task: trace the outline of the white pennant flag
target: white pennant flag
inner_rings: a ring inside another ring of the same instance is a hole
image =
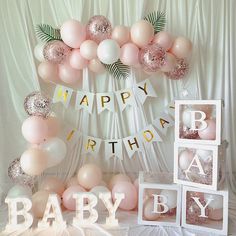
[[[128,105],[132,106],[136,106],[136,103],[133,91],[131,90],[133,89],[127,89],[118,91],[114,92],[116,93],[117,100],[121,111],[123,111]]]
[[[173,117],[175,117],[175,100],[172,100],[165,108],[166,111]]]
[[[174,125],[174,122],[170,115],[163,112],[163,113],[160,114],[153,122],[153,123],[158,130],[165,135],[166,135],[168,128]]]
[[[123,158],[122,143],[122,139],[110,139],[112,140],[107,140],[103,141],[105,142],[105,157],[108,159],[112,157],[116,157],[120,159],[121,161]]]
[[[114,93],[112,92],[108,92],[110,93],[98,93],[96,94],[97,104],[97,108],[98,114],[105,110],[106,109],[112,112],[116,111],[115,110],[114,107]]]
[[[101,139],[89,136],[83,136],[83,140],[82,153],[85,154],[89,153],[95,156],[99,153],[100,148],[102,140]]]
[[[94,94],[89,92],[83,91],[79,91],[77,92],[76,103],[76,109],[84,109],[88,111],[90,113],[92,113],[94,97]]]
[[[61,85],[57,85],[55,89],[53,99],[53,103],[62,102],[65,107],[67,108],[69,105],[73,91],[72,89]]]
[[[135,85],[135,87],[136,95],[142,104],[144,104],[145,101],[147,97],[157,97],[157,95],[151,83],[148,79],[145,80]]]
[[[134,136],[128,136],[130,137],[123,138],[123,142],[124,144],[129,157],[130,158],[132,158],[133,155],[136,151],[141,152],[143,151],[143,148],[142,141],[138,135]]]
[[[142,139],[144,144],[147,145],[151,144],[153,142],[161,142],[163,141],[155,129],[152,125],[149,125],[141,131],[139,133],[140,138]]]

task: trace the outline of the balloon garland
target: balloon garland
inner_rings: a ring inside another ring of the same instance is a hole
[[[86,25],[74,19],[70,19],[63,23],[60,29],[55,29],[51,26],[44,24],[37,25],[36,29],[36,33],[38,37],[42,42],[35,47],[34,53],[36,58],[41,62],[38,68],[38,73],[41,78],[47,81],[51,81],[57,83],[62,82],[73,85],[77,83],[82,77],[82,69],[87,68],[93,72],[98,74],[102,73],[106,70],[115,78],[127,78],[129,75],[130,67],[139,68],[143,69],[147,73],[163,72],[167,78],[175,80],[181,79],[187,74],[189,66],[188,63],[192,48],[192,44],[190,40],[184,37],[178,37],[174,38],[169,32],[163,31],[166,21],[164,12],[153,12],[135,23],[130,28],[120,25],[113,28],[109,20],[104,16],[98,15],[91,17]]]

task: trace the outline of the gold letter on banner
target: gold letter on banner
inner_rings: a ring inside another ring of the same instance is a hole
[[[126,102],[124,101],[130,97],[130,92],[122,92],[121,95],[121,97],[124,105]]]
[[[53,99],[53,103],[62,102],[65,107],[68,107],[72,94],[73,90],[64,86],[60,85],[57,85],[55,90],[54,93]]]
[[[98,114],[102,112],[107,109],[108,110],[112,112],[114,112],[115,109],[114,104],[114,94],[113,92],[109,92],[107,93],[98,93],[96,94],[97,104],[97,110]]]
[[[94,94],[90,92],[82,91],[77,91],[76,104],[76,109],[84,109],[88,111],[90,113],[92,113],[94,97]]]
[[[142,153],[143,149],[142,142],[140,140],[138,136],[131,136],[124,138],[123,141],[124,144],[129,157],[130,159],[136,151],[141,151]]]
[[[132,106],[136,106],[136,103],[133,90],[131,89],[127,89],[123,90],[114,92],[116,93],[117,101],[119,105],[120,110],[123,111],[128,105]]]
[[[154,136],[154,134],[149,130],[145,130],[143,133],[143,135],[144,139],[148,142],[152,141],[152,140]],[[149,133],[149,138],[148,136]]]
[[[84,95],[84,96],[81,101],[80,104],[81,106],[84,102],[86,106],[89,106],[87,95]]]
[[[110,97],[108,96],[101,96],[101,100],[102,106],[104,109],[104,104],[110,102]]]
[[[101,141],[101,139],[89,136],[84,136],[83,139],[83,144],[82,153],[85,154],[90,153],[95,156],[99,152],[102,139]]]
[[[147,145],[148,145],[154,142],[161,142],[162,140],[160,136],[156,130],[153,126],[154,125],[148,125],[146,128],[139,132],[139,136],[141,137],[143,142]]]
[[[88,139],[88,141],[86,145],[86,150],[90,150],[89,149],[91,146],[91,150],[94,151],[94,147],[96,146],[96,141],[91,139]]]

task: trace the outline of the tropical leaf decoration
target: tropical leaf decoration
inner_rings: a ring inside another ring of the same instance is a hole
[[[61,39],[60,30],[55,28],[47,24],[39,24],[37,25],[36,25],[35,29],[37,37],[42,41],[47,42],[54,40],[63,40]]]
[[[156,11],[157,12],[153,12],[147,15],[144,19],[145,20],[146,20],[152,24],[153,25],[155,34],[158,32],[163,31],[166,23],[166,19],[165,14],[164,12],[160,12]]]
[[[130,73],[130,69],[129,66],[125,65],[119,60],[114,63],[112,64],[104,64],[105,67],[109,74],[111,74],[115,79],[119,79],[124,78],[124,79],[128,78]]]

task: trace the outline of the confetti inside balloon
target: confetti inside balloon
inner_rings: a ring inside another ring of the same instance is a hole
[[[165,65],[166,61],[166,53],[164,49],[160,46],[157,44],[150,44],[152,45],[148,45],[141,49],[139,53],[139,61],[140,63],[143,67],[145,71],[151,72],[155,72]]]
[[[189,128],[185,126],[181,127],[180,128],[180,133],[179,131],[180,135],[180,138],[185,139],[197,139],[199,138],[198,131],[196,130],[192,130]]]
[[[89,39],[93,40],[97,43],[99,43],[105,39],[111,38],[112,30],[111,24],[107,18],[101,15],[97,15],[92,17],[91,17],[87,25],[87,35]]]
[[[177,63],[175,67],[172,71],[168,72],[165,73],[166,76],[170,79],[177,80],[181,79],[187,74],[189,70],[189,66],[187,62],[183,59],[177,59]]]
[[[53,63],[58,64],[63,63],[67,57],[70,53],[71,52],[71,48],[66,45],[66,44],[61,41],[57,40],[53,40],[53,41],[48,42],[45,46],[43,50],[43,53],[45,60]]]
[[[22,170],[20,163],[20,158],[16,158],[13,162],[12,161],[8,169],[8,176],[16,183],[17,183],[21,184],[26,185],[32,188],[34,184],[34,177],[27,174]]]
[[[45,96],[39,92],[36,91],[31,93],[25,98],[24,103],[24,108],[28,115],[40,116],[45,117],[45,118],[49,116],[51,109],[51,99]]]

